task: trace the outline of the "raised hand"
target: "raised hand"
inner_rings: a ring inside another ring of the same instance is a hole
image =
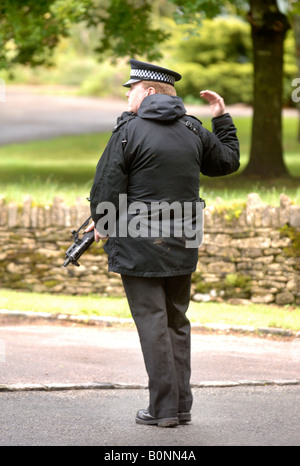
[[[223,99],[220,95],[215,92],[208,90],[203,90],[205,91],[200,91],[200,97],[204,98],[210,105],[213,118],[214,117],[220,116],[224,114],[225,112],[225,104]]]

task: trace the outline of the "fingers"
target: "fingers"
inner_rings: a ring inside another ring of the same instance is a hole
[[[204,91],[200,91],[200,96],[211,104],[217,103],[223,101],[222,97],[220,95],[213,91],[207,90],[202,90]]]
[[[87,232],[92,231],[95,227],[95,225],[94,221],[83,231]]]
[[[108,236],[105,236],[101,234],[96,230],[95,226],[95,222],[94,221],[84,230],[85,232],[86,233],[90,231],[94,230],[94,236],[95,242],[99,243],[100,240],[104,240],[108,239]]]
[[[106,236],[99,233],[96,229],[95,227],[94,234],[95,243],[96,241],[97,243],[101,240],[107,240],[108,238],[107,234]]]

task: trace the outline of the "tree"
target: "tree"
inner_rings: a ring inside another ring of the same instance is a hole
[[[289,28],[289,23],[286,16],[280,12],[276,0],[250,0],[250,10],[248,18],[251,25],[254,60],[254,96],[252,132],[250,159],[244,173],[246,175],[260,176],[266,178],[273,176],[278,177],[289,175],[283,160],[282,135],[282,91],[283,69],[283,46],[286,33]]]

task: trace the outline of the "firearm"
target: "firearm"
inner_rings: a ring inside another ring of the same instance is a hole
[[[91,215],[80,227],[77,231],[72,229],[71,233],[73,236],[74,241],[72,245],[68,249],[65,254],[66,259],[62,266],[67,267],[71,263],[79,268],[80,264],[78,262],[78,260],[81,256],[90,246],[94,241],[94,230],[88,232],[83,235],[81,239],[79,237],[79,233],[81,229],[87,226],[91,218]]]

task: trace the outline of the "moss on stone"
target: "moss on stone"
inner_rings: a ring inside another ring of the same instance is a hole
[[[287,257],[300,257],[300,231],[295,228],[287,224],[279,230],[281,238],[282,237],[289,237],[291,241],[291,245],[287,247],[283,248],[283,251]]]

